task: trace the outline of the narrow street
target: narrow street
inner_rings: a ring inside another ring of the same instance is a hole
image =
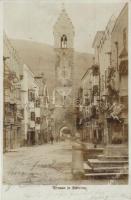
[[[48,143],[43,145],[28,147],[23,147],[4,154],[4,168],[3,166],[4,172],[3,182],[4,184],[13,185],[18,185],[22,184],[26,185],[51,185],[62,184],[67,185],[65,184],[77,185],[81,184],[85,185],[110,184],[124,184],[124,180],[117,180],[116,183],[111,181],[114,181],[112,180],[103,180],[105,179],[99,180],[95,179],[83,180],[74,180],[71,172],[72,162],[72,142],[70,141],[60,141],[62,142],[54,143],[53,145]]]
[[[71,162],[72,158],[71,147],[71,143],[68,141],[64,142],[56,143],[52,144],[46,144],[38,146],[28,147],[19,148],[18,150],[4,154],[4,183],[7,184],[50,184],[65,183],[70,180],[72,179],[71,170]]]

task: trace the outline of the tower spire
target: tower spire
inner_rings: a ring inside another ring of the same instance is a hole
[[[63,1],[62,6],[62,10],[65,10],[65,5]]]

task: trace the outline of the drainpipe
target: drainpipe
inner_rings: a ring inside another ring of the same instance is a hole
[[[7,137],[6,139],[7,136],[6,133],[6,128],[4,131],[5,137],[3,134],[4,141],[3,145],[4,149],[4,152],[6,152],[6,144],[7,146],[6,142]],[[3,63],[4,67],[3,65],[4,69],[4,77],[5,75],[5,70],[6,60],[10,59],[10,57],[7,57],[3,56]],[[5,103],[5,92],[3,89],[4,101]],[[3,116],[4,119],[4,123],[5,121],[5,114],[4,112],[4,118]],[[3,86],[4,88],[4,84],[3,82]],[[5,109],[5,108],[4,107],[4,109]],[[5,146],[5,147],[4,148],[4,146]]]
[[[117,72],[118,70],[118,42],[116,40],[115,44],[116,46],[117,58]]]
[[[100,87],[101,87],[100,82],[100,66],[99,53],[99,46],[97,46],[98,56],[98,60],[99,72],[99,110],[100,108],[100,94],[101,96]]]
[[[118,42],[117,41],[115,42],[117,54],[117,73],[119,73],[119,72],[118,59],[119,59],[118,56]],[[120,104],[120,97],[118,97],[118,101]],[[119,76],[119,80],[120,82],[120,78]]]

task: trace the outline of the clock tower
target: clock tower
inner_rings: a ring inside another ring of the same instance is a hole
[[[72,105],[73,101],[73,55],[74,51],[73,47],[74,39],[74,28],[72,23],[65,9],[62,9],[62,10],[53,28],[54,40],[55,61],[55,81],[54,98],[55,106],[58,107],[68,107]]]

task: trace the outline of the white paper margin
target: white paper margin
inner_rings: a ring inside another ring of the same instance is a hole
[[[65,200],[69,199],[72,200],[74,199],[83,200],[127,200],[131,199],[131,189],[130,183],[131,185],[131,179],[129,174],[129,183],[128,185],[122,185],[118,186],[114,185],[103,185],[99,186],[91,185],[86,185],[86,190],[78,189],[80,190],[66,190],[68,189],[60,190],[57,189],[55,191],[52,186],[44,185],[35,186],[30,185],[26,186],[17,186],[19,185],[13,186],[2,186],[2,179],[0,179],[1,187],[1,196],[0,196],[2,200],[24,200],[28,199],[35,200],[56,200],[54,199]],[[2,176],[3,157],[2,153],[3,149],[2,145],[3,137],[2,135],[3,131],[3,108],[2,110],[3,104],[3,66],[2,68],[3,57],[2,53],[3,45],[2,46],[3,40],[3,1],[0,1],[0,143],[1,141],[0,150],[1,154],[0,159],[1,164],[0,165],[0,175]],[[83,3],[109,3],[108,2],[112,3],[128,2],[129,4],[129,57],[130,59],[131,57],[131,1],[117,0],[108,1],[106,0],[100,1],[102,0],[62,0],[48,0],[48,3],[57,3],[68,2],[75,3],[79,2]],[[130,125],[131,119],[130,121],[131,109],[130,101],[131,91],[130,85],[131,83],[131,72],[130,67],[131,63],[129,58],[129,113],[129,167],[130,165],[131,157],[131,146],[130,144],[131,140],[130,129]],[[6,0],[10,2],[13,1],[22,1],[20,0]],[[130,167],[129,168],[129,173],[130,175],[131,173],[131,167]],[[47,2],[47,0],[42,0],[43,2]],[[28,1],[33,1],[31,0],[25,0]]]

